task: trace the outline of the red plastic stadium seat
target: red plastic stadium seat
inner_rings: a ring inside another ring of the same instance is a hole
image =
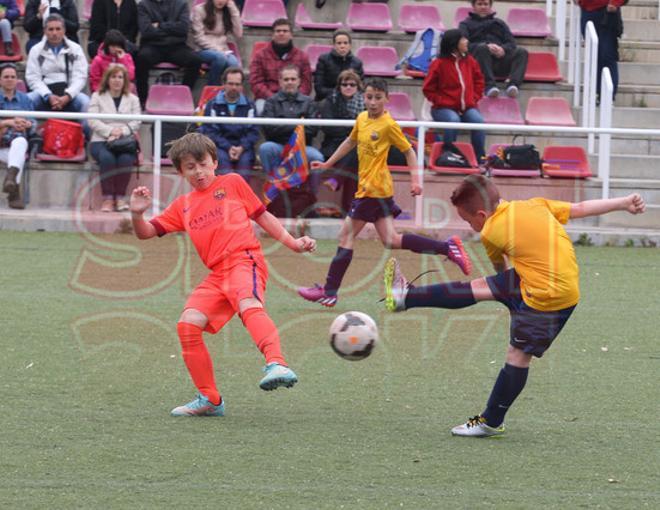
[[[150,87],[145,108],[145,112],[150,114],[169,115],[192,115],[194,110],[194,105],[192,95],[189,87],[184,85],[167,85],[155,84]]]
[[[568,101],[562,97],[531,97],[528,102],[525,117],[526,123],[532,125],[575,126],[576,124]]]
[[[521,177],[540,177],[542,172],[538,169],[502,169],[490,168],[489,171],[492,176]],[[489,156],[497,154],[498,149],[503,148],[510,146],[507,144],[494,144],[489,148],[487,153]]]
[[[20,43],[18,39],[16,34],[12,33],[12,44],[14,55],[12,56],[6,56],[4,48],[4,44],[0,44],[0,62],[17,62],[23,60],[23,56],[21,50]]]
[[[588,159],[585,151],[582,147],[576,146],[547,146],[543,153],[543,173],[549,177],[564,178],[589,178],[592,174]]]
[[[312,72],[315,72],[317,63],[320,56],[323,54],[330,52],[333,48],[331,45],[313,44],[309,44],[303,49],[308,56]]]
[[[414,78],[417,78],[424,79],[426,75],[427,74],[422,71],[407,69],[404,71],[404,75]]]
[[[473,148],[470,143],[462,142],[454,142],[454,144],[468,160],[470,167],[447,167],[437,166],[435,162],[442,152],[443,142],[435,142],[432,147],[429,159],[429,166],[431,170],[438,173],[459,174],[476,174],[481,173],[481,169],[479,168]]]
[[[90,20],[92,12],[93,0],[84,0],[82,12],[82,16],[84,20]]]
[[[386,108],[394,119],[400,121],[413,121],[417,120],[412,108],[412,104],[409,95],[404,92],[393,92],[389,94],[389,101],[386,105]]]
[[[271,27],[274,20],[280,18],[287,18],[287,12],[282,0],[245,0],[241,16],[242,21],[244,26],[255,27]]]
[[[363,63],[365,76],[372,76],[395,77],[400,73],[395,68],[399,60],[395,49],[391,47],[363,46],[357,50],[356,55]],[[355,5],[363,5],[361,4],[352,4]]]
[[[19,11],[19,16],[22,17],[25,15],[25,0],[16,0],[17,7]]]
[[[303,3],[299,3],[297,7],[295,15],[295,25],[300,28],[310,30],[335,30],[342,27],[344,23],[338,22],[314,22],[308,13]]]
[[[478,104],[478,109],[482,115],[485,123],[500,124],[514,124],[519,125],[524,123],[517,100],[509,97],[497,98],[483,97]]]
[[[408,33],[413,33],[419,30],[423,30],[429,27],[443,31],[445,30],[438,8],[434,5],[405,4],[401,6],[398,25],[401,30]]]
[[[552,34],[549,24],[548,19],[544,10],[539,8],[511,8],[508,13],[506,21],[513,35],[520,37],[546,37]]]
[[[387,32],[393,28],[389,6],[382,3],[351,3],[348,11],[346,23],[353,31],[364,31]]]
[[[556,57],[553,53],[547,52],[530,52],[529,55],[527,67],[524,78],[525,81],[542,82],[554,82],[561,81],[562,77]]]
[[[17,90],[24,93],[27,93],[27,87],[25,81],[19,79],[17,82]]]
[[[472,12],[472,7],[463,6],[457,8],[455,13],[454,20],[454,28],[458,28],[459,24],[468,17],[469,13]]]

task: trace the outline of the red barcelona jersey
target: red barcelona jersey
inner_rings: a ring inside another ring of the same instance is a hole
[[[231,173],[223,176],[217,176],[211,185],[203,191],[195,190],[179,197],[170,204],[162,214],[150,220],[160,237],[171,232],[187,231],[202,261],[208,268],[213,269],[235,254],[242,254],[248,251],[255,251],[261,254],[261,246],[255,234],[250,220],[258,218],[266,209],[259,199],[240,175]]]

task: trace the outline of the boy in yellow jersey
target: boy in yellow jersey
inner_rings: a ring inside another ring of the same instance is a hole
[[[352,259],[354,240],[367,223],[373,223],[382,242],[388,248],[406,249],[419,253],[443,254],[458,265],[466,276],[471,270],[471,262],[457,235],[444,242],[412,234],[400,234],[394,230],[393,219],[402,212],[393,199],[393,181],[387,165],[387,158],[391,145],[397,147],[405,156],[411,175],[411,195],[416,196],[422,193],[415,169],[417,165],[415,152],[397,124],[385,109],[389,97],[386,80],[374,78],[367,81],[365,85],[364,99],[367,110],[358,115],[355,125],[349,136],[325,163],[317,162],[312,163],[312,169],[329,169],[357,146],[359,167],[358,174],[358,187],[348,215],[339,234],[339,246],[330,266],[324,287],[316,284],[312,287],[297,289],[300,296],[307,300],[331,307],[336,304],[338,289]]]
[[[389,259],[385,269],[386,308],[395,312],[417,307],[433,307],[455,309],[470,306],[479,301],[498,301],[509,308],[511,318],[510,339],[505,364],[497,378],[484,412],[451,430],[453,435],[479,437],[502,434],[505,414],[525,385],[532,356],[541,357],[561,331],[579,301],[579,272],[572,243],[562,225],[572,218],[600,215],[614,211],[627,211],[632,214],[644,213],[645,203],[638,193],[626,197],[570,203],[539,198],[509,202],[501,200],[496,186],[484,176],[468,176],[453,193],[451,199],[458,213],[476,232],[480,232],[482,243],[498,274],[465,282],[454,282],[415,288],[408,284],[395,259]]]

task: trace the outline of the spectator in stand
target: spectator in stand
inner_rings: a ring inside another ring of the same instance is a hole
[[[27,156],[28,138],[36,129],[36,120],[22,117],[5,117],[0,120],[0,161],[7,163],[7,172],[3,184],[2,192],[6,192],[9,208],[24,209],[24,204],[20,192],[20,180]],[[27,95],[17,90],[18,75],[16,65],[12,63],[5,63],[0,65],[0,110],[33,111],[32,103]]]
[[[500,92],[496,83],[496,76],[506,76],[506,94],[513,98],[517,97],[527,67],[528,53],[526,49],[517,47],[515,40],[507,24],[501,19],[495,17],[496,13],[492,9],[492,0],[471,0],[473,11],[469,13],[468,17],[460,23],[459,28],[469,41],[469,51],[477,61],[485,78],[485,88],[487,97],[498,97]]]
[[[127,51],[127,40],[119,30],[111,29],[107,33],[105,38],[91,64],[89,74],[90,90],[93,92],[97,90],[106,69],[113,64],[121,64],[127,69],[128,77],[131,82],[135,79],[135,68],[132,56]]]
[[[301,118],[312,119],[318,117],[317,108],[311,97],[303,94],[300,90],[301,84],[300,71],[294,64],[288,64],[279,71],[279,78],[280,90],[266,101],[263,112],[263,117],[270,118]],[[263,130],[265,141],[259,148],[259,155],[264,171],[268,175],[272,173],[280,162],[280,157],[283,149],[295,129],[293,125],[264,125]],[[323,155],[315,148],[310,143],[318,131],[316,127],[306,126],[305,131],[307,160],[310,164],[314,161],[324,161]],[[320,180],[320,174],[310,172],[309,183],[310,190],[315,196],[318,191]]]
[[[365,108],[362,82],[358,73],[350,68],[339,73],[336,86],[331,93],[320,105],[320,118],[329,119],[354,120]],[[358,163],[357,148],[354,148],[336,164],[334,175],[323,183],[333,190],[342,189],[341,205],[343,215],[347,214],[357,189],[358,169]],[[324,138],[321,148],[321,153],[327,161],[352,131],[352,127],[325,126],[321,128]]]
[[[136,0],[94,0],[92,6],[90,22],[88,47],[87,47],[89,58],[92,59],[97,55],[99,46],[102,44],[107,32],[113,29],[121,32],[128,41],[126,45],[125,50],[135,57],[137,53],[138,16]]]
[[[148,94],[148,81],[150,68],[161,62],[170,62],[184,68],[183,84],[193,89],[198,76],[202,61],[198,56],[186,43],[190,25],[190,13],[187,0],[141,0],[138,6],[138,24],[141,38],[140,45],[136,61],[137,90],[141,104],[145,104]]]
[[[138,120],[124,121],[105,121],[94,119],[88,121],[92,132],[90,149],[92,156],[99,164],[103,199],[101,212],[124,211],[129,210],[126,192],[133,168],[137,160],[137,147],[122,150],[114,149],[107,143],[125,137],[135,137],[141,122]],[[121,64],[112,64],[104,71],[98,91],[93,93],[89,107],[89,113],[115,113],[138,116],[141,112],[138,98],[130,92],[130,82],[127,69]]]
[[[225,68],[238,66],[238,59],[229,48],[227,42],[227,36],[231,34],[236,39],[242,37],[243,29],[240,17],[240,13],[233,0],[208,0],[195,6],[192,11],[192,24],[191,29],[196,50],[199,57],[210,67],[207,78],[207,85],[219,85]]]
[[[423,84],[423,93],[432,105],[431,113],[434,120],[440,122],[452,122],[483,123],[483,118],[477,108],[478,101],[483,96],[484,86],[484,79],[477,62],[468,52],[468,40],[463,35],[460,29],[453,29],[445,32],[442,38],[439,57],[433,60]],[[471,142],[478,160],[481,161],[485,155],[485,133],[480,130],[471,130]],[[443,139],[444,143],[453,143],[456,139],[458,132],[454,129],[445,129]]]
[[[363,66],[361,61],[351,53],[351,48],[352,40],[348,31],[340,29],[333,32],[333,49],[328,53],[321,55],[318,60],[314,74],[314,87],[316,94],[316,100],[320,101],[337,91],[337,80],[340,73],[345,70],[350,69],[354,70],[361,80],[363,77]]]
[[[232,172],[238,173],[247,181],[253,168],[255,159],[255,145],[259,137],[259,132],[256,126],[251,124],[221,124],[203,124],[198,131],[212,139],[217,148],[218,167],[216,171],[216,175],[226,174]],[[205,117],[243,117],[250,118],[254,117],[254,104],[244,95],[243,88],[245,77],[244,71],[236,66],[225,69],[222,80],[225,89],[220,91],[215,98],[207,103],[204,113]]]
[[[312,77],[311,68],[308,57],[305,52],[297,48],[293,44],[292,24],[287,18],[279,18],[272,24],[272,38],[271,43],[256,53],[250,65],[249,81],[252,93],[255,99],[257,114],[261,115],[266,100],[278,92],[280,88],[280,70],[287,66],[294,65],[299,69],[300,82],[299,87],[301,93],[307,96],[311,95],[312,83]]]
[[[0,33],[4,47],[5,56],[13,56],[14,54],[12,40],[12,30],[14,21],[19,17],[19,11],[15,0],[0,0]]]
[[[64,20],[67,39],[74,42],[78,42],[77,32],[79,28],[79,21],[77,9],[77,5],[75,0],[28,0],[25,9],[25,14],[23,22],[24,29],[28,32],[29,38],[26,44],[26,53],[29,53],[32,47],[41,41],[45,31],[46,21],[51,14],[59,14]]]
[[[584,37],[587,22],[592,21],[598,37],[598,51],[596,80],[597,102],[600,103],[600,92],[602,71],[604,67],[609,68],[613,84],[613,100],[615,99],[618,88],[619,75],[618,66],[619,55],[618,50],[618,39],[623,33],[623,24],[621,12],[621,8],[627,0],[577,0],[581,10],[581,32]]]
[[[68,39],[65,35],[65,20],[58,14],[52,14],[46,18],[45,37],[30,50],[26,65],[25,77],[30,91],[29,96],[33,103],[35,110],[54,111],[64,110],[68,111],[81,112],[87,111],[89,97],[81,91],[87,86],[88,64],[83,51],[79,44]]]

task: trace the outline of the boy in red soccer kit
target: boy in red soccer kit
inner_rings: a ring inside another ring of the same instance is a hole
[[[177,330],[182,348],[182,356],[199,394],[194,400],[170,411],[173,416],[224,416],[225,404],[216,386],[212,361],[202,338],[203,331],[216,333],[237,313],[266,360],[265,375],[258,385],[264,390],[273,390],[281,386],[291,387],[298,381],[297,376],[287,365],[281,352],[279,335],[275,325],[264,309],[263,301],[267,278],[267,266],[250,220],[254,220],[271,236],[295,252],[314,251],[316,241],[306,236],[295,239],[284,229],[276,218],[269,213],[240,175],[234,173],[215,177],[218,162],[214,143],[204,135],[191,133],[175,141],[168,153],[179,173],[193,187],[193,191],[179,197],[160,215],[146,222],[142,214],[151,206],[151,194],[148,188],[140,186],[132,192],[130,206],[134,230],[138,239],[147,239],[173,232],[186,231],[204,264],[212,271],[191,293],[177,324]]]

